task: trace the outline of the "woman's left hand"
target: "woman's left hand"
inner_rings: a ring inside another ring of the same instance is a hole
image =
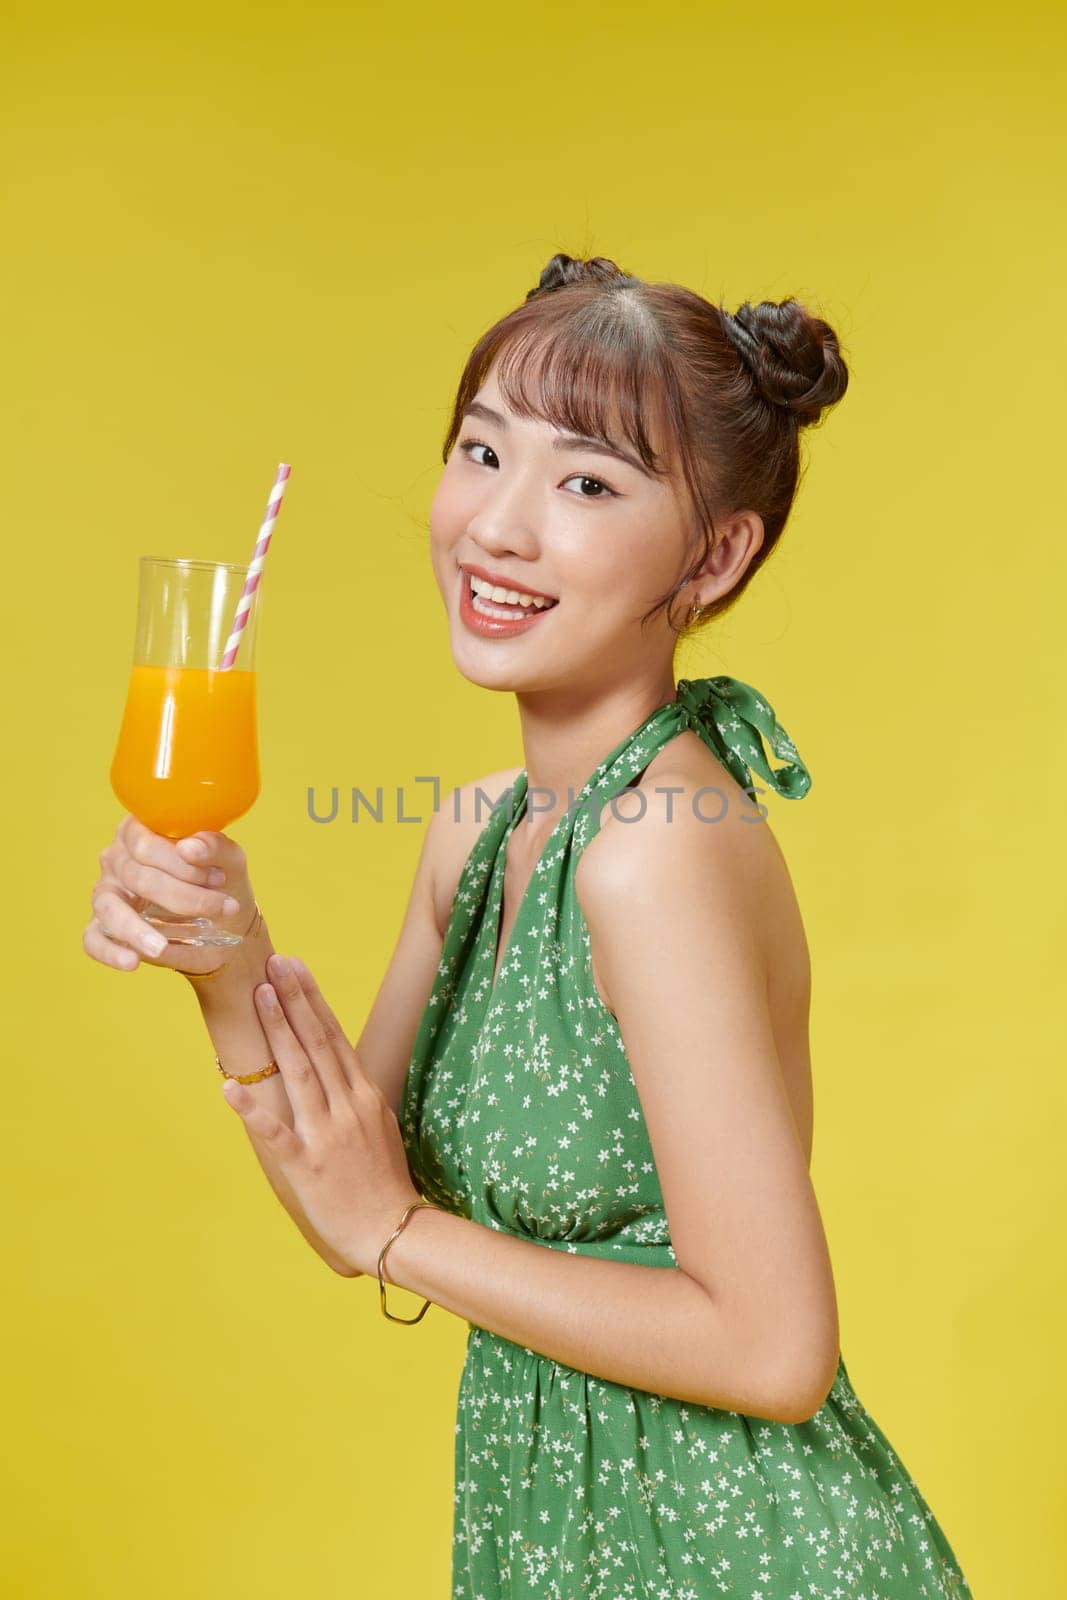
[[[376,1276],[378,1255],[409,1204],[421,1197],[412,1182],[397,1118],[377,1085],[365,1073],[355,1051],[304,963],[273,954],[267,963],[268,982],[253,990],[256,1007],[272,1056],[279,1066],[295,1119],[291,1129],[259,1104],[249,1089],[228,1078],[223,1085],[223,1094],[254,1136],[265,1143],[274,1154],[314,1229],[354,1270]]]

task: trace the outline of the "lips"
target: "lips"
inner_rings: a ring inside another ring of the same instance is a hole
[[[468,572],[460,570],[459,614],[461,622],[471,633],[487,639],[503,639],[515,636],[537,626],[539,622],[557,608],[558,603],[540,608],[532,607],[525,610],[518,607],[507,607],[506,603],[487,602],[512,614],[505,616],[492,616],[476,609]]]

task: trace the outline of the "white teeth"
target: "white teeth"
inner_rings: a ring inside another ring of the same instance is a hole
[[[471,588],[474,594],[481,596],[486,601],[504,601],[513,605],[519,605],[525,608],[543,609],[552,605],[556,602],[517,591],[505,589],[499,586],[494,586],[472,574],[468,574]]]
[[[490,604],[480,595],[472,595],[471,604],[474,611],[481,615],[502,620],[511,621],[524,616],[532,617],[542,613],[537,607],[528,608],[525,612],[516,607],[506,610]]]

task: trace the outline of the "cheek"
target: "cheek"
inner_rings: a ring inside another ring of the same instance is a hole
[[[456,477],[446,468],[437,484],[431,503],[429,515],[431,538],[445,542],[463,530],[469,518]]]
[[[560,564],[560,581],[563,593],[580,593],[606,615],[625,615],[632,609],[633,597],[643,592],[650,580],[650,543],[642,528],[631,530],[617,519],[613,523],[603,517],[592,529],[587,525],[568,546],[565,562]]]
[[[676,575],[676,567],[681,558],[681,552],[673,529],[663,527],[650,518],[644,524],[626,528],[616,544],[618,569],[632,605],[636,605],[643,610],[660,597]]]

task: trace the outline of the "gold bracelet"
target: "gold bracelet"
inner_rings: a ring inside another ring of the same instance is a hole
[[[230,1074],[224,1070],[216,1052],[215,1062],[220,1074],[225,1078],[229,1078],[242,1084],[253,1084],[281,1071],[278,1065],[272,1058],[264,1068],[252,1073],[244,1075]]]
[[[386,1307],[385,1283],[383,1277],[383,1265],[388,1248],[405,1226],[415,1209],[426,1206],[435,1209],[430,1201],[418,1200],[408,1207],[393,1233],[383,1246],[378,1258],[377,1271],[380,1289],[380,1302],[382,1313],[391,1321],[409,1324],[417,1323],[424,1315],[431,1303],[430,1299],[425,1300],[422,1308],[414,1318],[404,1318],[390,1313]]]
[[[228,961],[224,961],[215,968],[199,973],[177,968],[172,969],[191,981],[205,981],[216,976],[229,965]],[[242,940],[255,936],[263,919],[263,915],[257,901],[253,901],[255,908],[252,920],[249,926],[241,936]]]

